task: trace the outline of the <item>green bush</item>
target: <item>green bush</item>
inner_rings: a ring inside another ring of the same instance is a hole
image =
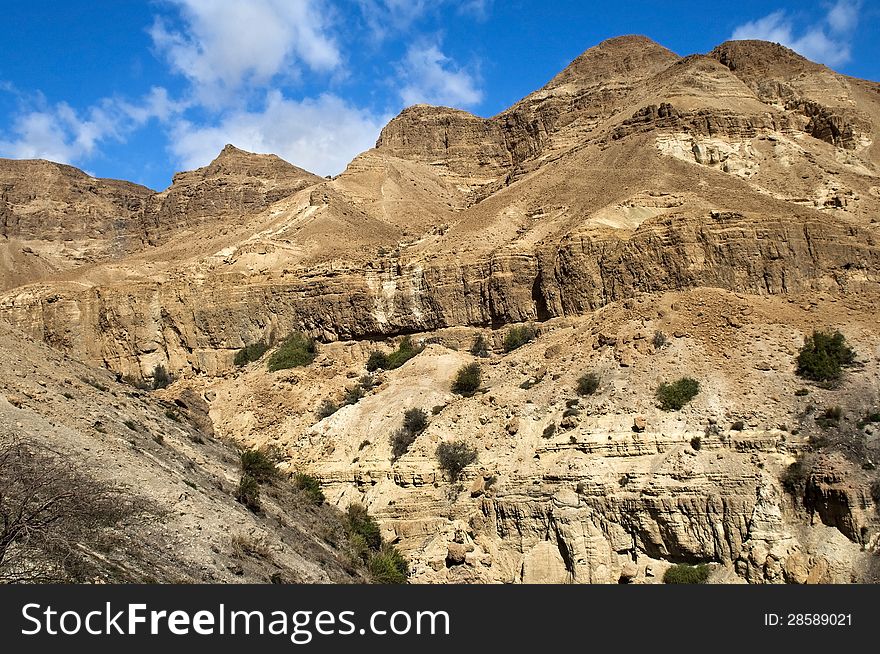
[[[452,385],[452,392],[465,396],[471,396],[479,389],[481,382],[481,368],[478,363],[475,362],[462,366],[457,372]]]
[[[269,350],[269,346],[261,341],[256,343],[248,345],[236,352],[234,359],[234,364],[239,367],[258,360]]]
[[[269,358],[267,364],[269,371],[274,372],[280,370],[310,365],[317,355],[317,346],[315,340],[301,333],[294,332],[275,350]]]
[[[153,391],[167,387],[171,382],[171,378],[166,369],[163,365],[158,365],[154,367],[152,378],[152,385]]]
[[[388,356],[382,352],[377,350],[370,353],[366,365],[366,371],[372,372],[381,369],[388,369]]]
[[[383,584],[399,584],[406,583],[409,573],[409,566],[406,560],[396,548],[383,542],[379,525],[362,504],[352,503],[347,509],[345,519],[345,527],[353,554],[367,565],[372,583]]]
[[[799,459],[786,467],[780,478],[780,482],[784,489],[793,495],[798,495],[800,491],[806,484],[812,472],[812,467],[809,462],[803,459]]]
[[[503,342],[503,348],[505,352],[510,352],[518,348],[535,339],[537,335],[537,331],[533,325],[521,325],[512,327],[505,336]]]
[[[256,479],[245,473],[241,476],[236,498],[238,501],[254,512],[259,512],[261,507],[260,500],[260,486]]]
[[[428,424],[428,417],[427,412],[420,408],[409,408],[404,415],[404,428],[413,433],[418,434],[425,430]]]
[[[659,400],[661,408],[668,411],[673,410],[679,410],[683,407],[698,394],[700,387],[699,382],[691,378],[684,377],[677,380],[671,383],[664,383],[659,386],[656,392],[657,399]]]
[[[417,408],[410,408],[405,413],[402,427],[396,430],[392,435],[390,439],[392,451],[392,461],[395,461],[405,454],[417,437],[428,426],[427,413],[423,409]]]
[[[831,333],[816,330],[811,336],[807,338],[797,357],[797,364],[796,373],[800,376],[817,382],[835,382],[841,377],[843,367],[852,364],[855,358],[855,353],[847,344],[844,336],[838,331]]]
[[[456,482],[464,468],[473,463],[477,460],[477,450],[463,441],[454,441],[450,442],[444,442],[439,445],[436,450],[436,457],[441,468],[447,475],[451,482]]]
[[[580,377],[577,382],[577,392],[579,395],[586,396],[594,394],[600,385],[600,379],[599,375],[593,372],[588,372]]]
[[[370,516],[367,510],[362,504],[357,503],[353,503],[348,506],[346,513],[345,524],[350,537],[357,534],[360,538],[358,540],[368,549],[377,551],[381,548],[382,542],[380,527],[374,518]]]
[[[345,389],[343,396],[343,405],[351,405],[355,404],[366,395],[366,392],[359,382],[354,384],[354,385]]]
[[[370,556],[368,566],[372,582],[376,584],[405,584],[409,573],[408,563],[401,553],[394,546],[384,545],[380,551]]]
[[[249,476],[259,483],[264,483],[269,481],[277,476],[277,470],[276,466],[277,458],[273,452],[256,449],[243,450],[240,457],[243,474]]]
[[[396,461],[405,454],[416,439],[417,435],[404,428],[400,428],[394,431],[390,439],[392,454],[392,461]]]
[[[489,356],[488,347],[484,337],[481,333],[475,339],[470,350],[471,355],[482,358],[485,358]]]
[[[293,477],[293,483],[294,487],[303,492],[310,500],[313,504],[320,505],[325,501],[325,497],[321,489],[319,481],[313,476],[303,473],[296,473]]]
[[[664,574],[663,581],[667,584],[704,584],[708,579],[710,572],[709,566],[702,564],[694,566],[684,564],[679,564],[668,568]]]
[[[405,336],[400,342],[397,349],[387,356],[387,363],[386,370],[392,370],[400,367],[408,361],[422,352],[424,348],[415,346],[409,336]]]

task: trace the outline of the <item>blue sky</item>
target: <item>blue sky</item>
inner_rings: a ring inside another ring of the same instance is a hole
[[[515,0],[236,0],[77,1],[2,1],[5,30],[0,56],[0,157],[44,158],[76,165],[97,176],[129,179],[157,189],[167,187],[174,172],[207,164],[227,142],[257,152],[274,152],[293,163],[322,174],[339,173],[354,155],[372,146],[382,126],[407,105],[420,101],[457,107],[491,117],[546,82],[584,50],[612,36],[643,33],[681,55],[707,51],[729,38],[762,38],[780,42],[845,74],[880,81],[880,3],[870,0],[741,1],[736,3]]]

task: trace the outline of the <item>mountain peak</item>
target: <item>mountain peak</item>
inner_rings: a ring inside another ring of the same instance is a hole
[[[241,149],[231,144],[226,144],[217,156],[206,168],[201,169],[206,177],[242,174],[249,176],[264,176],[268,178],[288,177],[293,176],[308,178],[320,179],[317,175],[296,166],[273,154],[255,153]]]
[[[548,90],[567,85],[587,86],[600,82],[614,81],[623,78],[630,79],[634,77],[640,79],[657,73],[679,59],[676,54],[645,36],[639,35],[625,35],[608,39],[586,50],[550,81],[544,88]]]
[[[722,43],[708,54],[742,77],[764,77],[789,76],[805,72],[813,72],[825,69],[822,65],[811,61],[793,50],[778,43],[759,40],[735,40]]]

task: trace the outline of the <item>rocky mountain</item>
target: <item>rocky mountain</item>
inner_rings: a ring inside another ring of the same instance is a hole
[[[219,435],[247,445],[270,443],[286,452],[289,466],[317,475],[333,504],[364,501],[409,558],[417,581],[657,581],[672,562],[713,562],[715,581],[853,581],[875,576],[878,529],[873,416],[878,402],[877,338],[880,188],[880,84],[842,76],[779,45],[753,41],[726,42],[708,54],[680,57],[645,37],[627,36],[592,47],[540,89],[493,118],[482,118],[456,109],[418,105],[406,109],[383,129],[377,144],[333,179],[319,178],[269,155],[255,155],[227,146],[209,167],[178,175],[164,193],[102,180],[47,162],[4,162],[1,169],[5,272],[0,316],[28,337],[124,377],[149,381],[160,368],[174,374],[173,390],[203,398]],[[836,390],[808,387],[793,373],[796,350],[813,329],[840,329],[855,348],[859,364]],[[308,367],[269,373],[263,361],[236,368],[233,357],[247,344],[277,344],[294,331],[318,340],[319,357]],[[373,376],[367,395],[327,417],[317,410],[324,400],[338,403],[376,349],[389,350],[405,334],[429,347],[400,368]],[[482,391],[471,398],[452,394],[449,382],[479,335],[489,344]],[[433,454],[438,444],[460,437],[478,446],[478,461],[454,484],[443,478]],[[672,414],[656,407],[656,385],[686,375],[699,378],[702,390],[692,404]],[[403,456],[392,457],[389,439],[410,407],[430,412],[428,427]],[[537,324],[537,339],[508,354],[501,342],[514,324]],[[602,378],[597,395],[578,399],[574,383],[588,369]],[[790,463],[809,459],[811,465],[797,485],[780,483]],[[822,412],[841,410],[833,439]],[[53,181],[30,182],[29,169],[51,171]]]

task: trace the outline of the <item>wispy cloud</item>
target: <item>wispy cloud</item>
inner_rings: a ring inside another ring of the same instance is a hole
[[[94,155],[101,143],[111,140],[122,141],[132,132],[153,119],[167,121],[184,109],[182,104],[171,101],[165,88],[155,87],[136,103],[115,98],[106,98],[83,111],[77,111],[66,102],[49,104],[41,93],[26,96],[10,88],[5,89],[18,94],[22,108],[14,118],[7,134],[0,134],[0,153],[16,158],[41,158],[64,163],[78,163]]]
[[[293,163],[322,174],[339,173],[355,155],[373,146],[382,126],[403,106],[422,102],[472,108],[484,98],[475,64],[463,66],[441,47],[440,36],[426,37],[429,22],[443,15],[457,16],[459,20],[483,20],[491,9],[492,0],[343,0],[249,0],[245,2],[219,2],[215,0],[157,0],[155,21],[146,27],[155,55],[177,79],[174,97],[160,87],[139,98],[106,97],[87,107],[29,99],[23,102],[5,132],[0,127],[0,156],[43,158],[85,166],[110,142],[125,142],[133,131],[156,119],[168,138],[167,149],[177,167],[192,168],[207,164],[227,142],[248,150],[276,153]],[[344,86],[357,47],[394,35],[395,42],[387,45],[391,51],[403,44],[405,53],[399,61],[390,63],[392,92],[372,107],[345,98]]]
[[[326,8],[314,0],[250,0],[246,2],[219,3],[213,0],[170,0],[179,11],[180,25],[172,28],[165,19],[157,18],[149,32],[157,51],[167,59],[173,70],[189,79],[200,102],[215,106],[234,100],[241,88],[268,84],[276,76],[293,76],[302,67],[321,72],[333,71],[342,64],[342,55],[336,40],[331,33]]]
[[[818,20],[810,24],[798,26],[796,17],[785,10],[777,10],[761,18],[742,24],[735,29],[731,37],[735,40],[746,39],[757,39],[777,42],[790,48],[810,59],[831,66],[836,66],[850,61],[852,36],[859,23],[860,12],[862,4],[861,0],[837,0]]]
[[[392,116],[378,116],[357,107],[334,95],[325,94],[313,99],[293,100],[286,98],[279,90],[272,90],[266,96],[264,104],[255,111],[240,110],[228,113],[212,124],[195,124],[181,119],[173,129],[171,150],[185,168],[194,168],[205,165],[212,160],[226,143],[232,143],[245,150],[277,154],[288,161],[318,174],[334,174],[340,172],[353,157],[373,146],[382,127]]]
[[[380,41],[394,34],[410,30],[415,23],[434,13],[450,8],[454,9],[457,14],[484,21],[490,12],[494,0],[356,0],[362,16],[373,38]]]
[[[398,67],[398,71],[402,84],[399,93],[405,105],[423,103],[456,106],[472,106],[482,101],[483,94],[477,83],[477,78],[473,73],[459,66],[449,57],[442,52],[437,44],[421,43],[409,47],[404,59]]]

